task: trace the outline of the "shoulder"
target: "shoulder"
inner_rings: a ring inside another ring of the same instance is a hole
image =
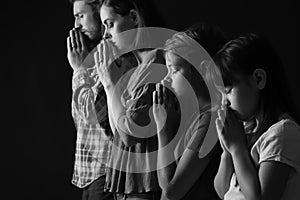
[[[258,164],[265,161],[274,161],[281,162],[290,166],[296,169],[296,170],[300,170],[300,127],[296,122],[289,118],[284,118],[286,119],[282,119],[269,128],[264,134],[262,134],[253,146],[251,151],[252,155]]]
[[[212,113],[210,111],[206,111],[202,113],[197,115],[194,119],[192,123],[191,122],[190,130],[195,130],[193,131],[197,130],[202,129],[207,126],[208,126],[211,120]]]
[[[289,138],[291,138],[300,139],[300,128],[298,124],[296,122],[289,118],[284,118],[286,119],[282,119],[270,127],[259,139],[260,140],[266,140],[270,138],[276,137],[280,137],[288,139]]]
[[[147,62],[152,62],[150,61],[154,62],[155,61],[164,62],[163,51],[164,50],[158,49],[153,49],[151,50],[147,50],[144,54],[144,61]]]
[[[197,115],[193,117],[193,119],[189,125],[188,129],[187,130],[185,138],[186,138],[187,142],[196,141],[198,142],[195,142],[199,145],[202,143],[205,136],[209,127],[210,122],[211,118],[211,112],[204,112],[206,113],[197,114]]]

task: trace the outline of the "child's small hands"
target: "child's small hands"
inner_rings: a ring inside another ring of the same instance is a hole
[[[246,136],[244,130],[243,124],[236,117],[231,109],[228,109],[222,108],[218,110],[218,117],[216,120],[216,125],[219,138],[222,147],[224,151],[229,151],[227,152],[232,153],[242,148],[246,148],[247,147],[246,142]]]
[[[167,118],[167,115],[164,104],[164,98],[160,83],[156,84],[156,89],[153,93],[153,112],[154,118],[156,125],[158,134],[159,133],[160,133],[164,126]]]
[[[216,126],[219,139],[220,144],[224,152],[228,152],[228,151],[223,143],[222,139],[221,141],[221,136],[220,134],[222,133],[223,129],[225,123],[226,111],[224,107],[223,107],[218,110],[218,116],[216,120]]]
[[[156,89],[153,93],[153,114],[157,129],[157,131],[159,134],[163,132],[168,131],[167,132],[172,129],[172,122],[173,124],[175,119],[176,121],[179,114],[179,111],[175,109],[174,102],[169,96],[166,89],[161,83],[157,83],[156,85]]]

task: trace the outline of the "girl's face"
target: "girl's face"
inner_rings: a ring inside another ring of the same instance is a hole
[[[190,84],[190,74],[189,70],[190,64],[186,61],[178,56],[170,52],[166,52],[166,64],[168,71],[168,73],[164,79],[164,82],[169,84],[176,94],[177,96],[186,97],[190,95],[193,90]]]
[[[133,29],[137,26],[136,25],[134,18],[133,20],[130,14],[126,15],[127,16],[122,16],[116,13],[112,7],[109,7],[105,5],[102,5],[101,9],[100,7],[100,15],[103,26],[104,25],[105,29],[103,37],[109,40],[116,45],[117,48],[122,51],[122,50],[126,50],[132,43],[135,37],[135,33],[137,32],[133,31],[132,34],[126,34],[126,37],[120,37],[120,33],[128,30]]]
[[[259,96],[260,94],[255,82],[256,80],[252,77],[254,76],[237,75],[236,77],[238,81],[239,82],[228,86],[225,86],[225,91],[221,92],[223,93],[223,103],[225,103],[227,107],[229,107],[233,111],[237,118],[243,121],[246,121],[254,117],[258,110],[259,106]]]

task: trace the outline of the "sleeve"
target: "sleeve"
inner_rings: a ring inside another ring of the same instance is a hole
[[[285,164],[293,168],[298,172],[300,171],[300,131],[299,127],[295,122],[291,121],[287,121],[274,128],[269,130],[268,134],[262,139],[260,143],[259,154],[259,164],[266,161],[277,161]]]
[[[87,70],[82,68],[74,72],[72,82],[72,88],[73,92],[72,99],[72,113],[73,117],[75,120],[79,118],[83,120],[86,123],[93,124],[97,124],[98,122],[96,113],[95,109],[96,91],[92,88],[95,86],[96,82],[89,74]]]
[[[201,158],[206,157],[214,157],[220,150],[216,130],[209,130],[209,127],[211,119],[211,113],[204,113],[200,118],[194,122],[189,130],[191,134],[189,138],[188,144],[187,148],[194,151],[198,152],[198,156]]]
[[[148,53],[143,60],[143,62],[132,73],[124,89],[119,92],[121,95],[122,113],[116,120],[115,126],[118,132],[123,136],[122,138],[125,143],[128,144],[134,145],[135,143],[148,138],[156,134],[156,126],[151,108],[153,103],[152,96],[155,89],[155,83],[160,82],[166,73],[166,69],[157,64],[156,62],[162,62],[161,60],[157,61],[157,49]]]
[[[156,134],[156,127],[154,121],[150,115],[152,114],[150,109],[152,106],[152,94],[155,89],[155,84],[149,83],[139,87],[134,93],[132,98],[128,100],[125,104],[126,114],[118,120],[118,125],[119,131],[124,132],[131,136],[137,138],[135,139],[142,138],[147,138]]]

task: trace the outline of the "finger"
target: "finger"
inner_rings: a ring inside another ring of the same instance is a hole
[[[74,43],[74,39],[72,31],[73,33],[73,29],[69,31],[70,43],[71,49],[73,49],[74,44],[73,46]]]
[[[157,105],[158,103],[158,95],[156,90],[154,91],[153,92],[153,105]]]
[[[116,52],[115,52],[113,47],[112,42],[106,41],[106,45],[108,53],[108,54],[113,62],[114,61],[115,61],[116,58],[117,60]]]
[[[168,97],[167,88],[163,85],[160,83],[163,97],[163,99],[162,99],[164,104],[166,104],[166,105],[170,103]]]
[[[101,42],[97,47],[98,56],[99,60],[98,59],[99,63],[103,61],[103,42]]]
[[[79,30],[75,28],[74,32],[75,34],[76,48],[76,50],[81,51],[82,47],[80,40],[79,31]]]
[[[70,32],[71,41],[71,45],[73,50],[77,47],[76,44],[76,40],[75,42],[76,38],[75,40],[75,33],[73,28]]]
[[[216,112],[218,113],[218,117],[223,123],[225,120],[225,114],[224,110],[220,109]]]
[[[156,84],[157,100],[157,104],[160,104],[160,100],[161,96],[159,86],[160,88],[159,83]]]
[[[108,57],[109,59],[107,60],[111,63],[108,64],[114,63],[116,66],[120,67],[121,66],[115,51],[113,45],[113,43],[109,41],[106,41],[106,45],[108,53],[107,53],[109,57]]]
[[[165,104],[165,97],[164,86],[160,83],[159,83],[161,94],[161,105]]]
[[[109,62],[109,51],[107,46],[107,42],[104,40],[103,39],[102,48],[102,62],[107,66],[109,66],[108,60]]]
[[[99,54],[98,56],[99,52],[97,50],[94,54],[94,61],[97,68],[99,68]]]
[[[79,38],[81,46],[81,50],[84,51],[86,50],[86,46],[85,41],[83,37],[83,35],[81,31],[78,31],[79,35]]]
[[[215,121],[216,126],[219,139],[220,139],[222,132],[223,127],[223,123],[218,117]]]
[[[158,85],[159,89],[159,102],[160,100],[159,104],[162,105],[164,104],[164,100],[163,85],[159,83],[158,82],[159,87]]]
[[[120,57],[121,54],[118,50],[115,44],[111,42],[110,44],[111,44],[112,51],[114,56],[115,56],[116,59]]]
[[[70,51],[72,50],[71,39],[69,35],[67,38],[67,50]]]

